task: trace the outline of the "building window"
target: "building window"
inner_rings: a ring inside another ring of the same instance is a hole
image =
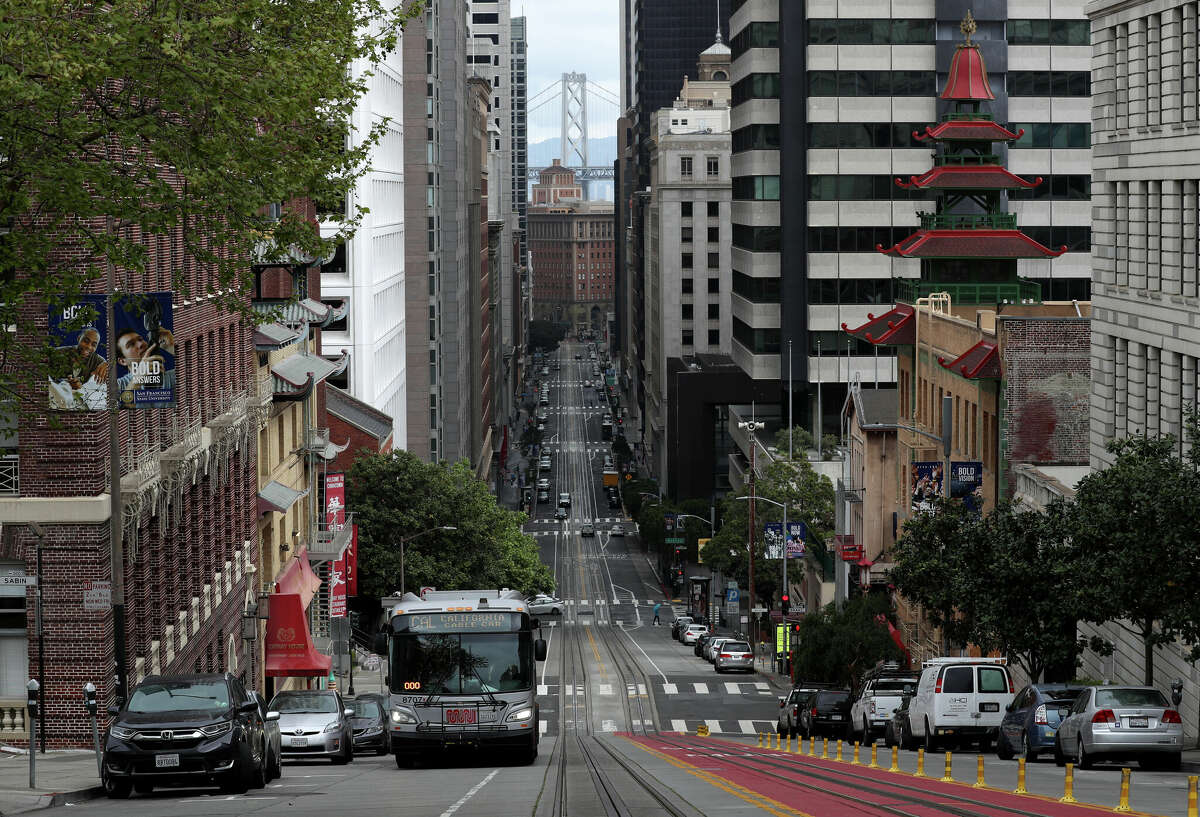
[[[720,218],[720,201],[707,201],[707,214],[709,218]]]
[[[680,238],[681,242],[693,242],[693,229],[690,225],[681,227]]]
[[[708,345],[714,347],[720,347],[720,329],[710,329],[708,332]]]
[[[681,320],[689,321],[693,320],[693,304],[688,303],[681,305]]]
[[[736,316],[732,318],[733,334],[735,340],[753,354],[778,354],[780,350],[780,329],[776,328],[756,329],[741,321]]]
[[[871,44],[892,45],[918,44],[931,45],[935,42],[934,19],[889,19],[885,18],[865,19],[837,18],[821,19],[813,18],[808,21],[808,44],[865,45]]]
[[[732,195],[734,200],[751,200],[774,201],[780,200],[780,180],[778,176],[750,176],[746,177],[734,177],[732,181]]]
[[[1059,45],[1086,46],[1090,44],[1090,22],[1085,19],[1078,20],[1058,19],[1008,19],[1006,26],[1007,41],[1011,45]]]
[[[735,270],[732,275],[732,289],[734,293],[754,303],[781,303],[780,279],[776,277],[766,278],[754,278]]]
[[[720,230],[719,226],[711,226],[707,228],[707,241],[710,243],[720,243]]]
[[[734,224],[732,228],[733,235],[732,240],[733,246],[753,252],[780,252],[780,228],[776,226],[768,226],[758,227]],[[894,243],[886,246],[892,246]]]
[[[693,253],[681,253],[681,269],[693,269]]]
[[[1012,144],[1012,148],[1091,148],[1091,123],[1046,123],[1009,124],[1009,128],[1014,132],[1024,131],[1020,138]]]
[[[937,92],[935,71],[917,70],[873,71],[834,71],[814,70],[808,72],[809,95],[816,97],[883,97],[934,96]]]
[[[1086,71],[1010,71],[1006,76],[1007,92],[1010,97],[1090,97],[1090,73]]]
[[[711,294],[718,294],[720,291],[720,279],[715,277],[711,277],[707,279],[707,292]]]
[[[681,333],[681,342],[683,346],[688,347],[693,346],[693,338],[694,334],[692,330],[683,330]]]
[[[731,97],[733,106],[740,105],[752,99],[780,99],[781,82],[779,73],[756,73],[751,74],[731,86]]]
[[[719,303],[710,303],[707,307],[707,316],[709,320],[720,320],[720,307]]]
[[[709,178],[713,178],[720,175],[720,164],[719,157],[715,156],[706,156],[706,173]]]
[[[720,259],[719,252],[709,252],[707,255],[707,265],[709,269],[719,269],[720,265]]]
[[[681,293],[686,295],[693,294],[693,279],[689,277],[681,278]]]
[[[693,157],[689,156],[682,156],[680,159],[680,173],[683,178],[691,178],[693,175]]]
[[[680,206],[681,208],[681,217],[686,218],[691,218],[693,214],[693,203],[689,201],[687,202],[682,202]]]
[[[779,149],[781,145],[780,126],[776,124],[752,124],[732,132],[732,149],[733,153],[755,150]]]

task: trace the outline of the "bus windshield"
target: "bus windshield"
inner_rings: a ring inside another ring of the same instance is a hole
[[[531,688],[533,680],[532,640],[529,632],[512,633],[399,633],[394,636],[391,669],[392,691],[420,694],[482,694],[525,690]]]

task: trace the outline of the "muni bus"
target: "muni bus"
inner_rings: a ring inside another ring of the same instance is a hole
[[[540,628],[518,590],[427,591],[423,597],[411,593],[384,599],[386,622],[375,638],[374,650],[387,660],[388,720],[391,747],[399,767],[405,767],[422,754],[449,746],[468,746],[515,751],[522,762],[532,762],[537,756],[540,732],[535,665],[546,658],[547,643],[534,632]]]

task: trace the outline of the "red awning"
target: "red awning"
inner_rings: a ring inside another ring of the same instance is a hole
[[[1066,252],[1068,248],[1064,245],[1056,250],[1049,249],[1018,230],[939,229],[935,230],[919,230],[892,247],[886,248],[876,244],[876,251],[886,255],[909,258],[1055,258]]]
[[[951,362],[939,356],[939,363],[942,367],[961,375],[968,379],[998,379],[1002,377],[1002,370],[996,344],[985,341],[980,341]]]
[[[283,568],[275,582],[275,593],[282,594],[296,594],[300,596],[303,610],[307,608],[321,584],[321,580],[312,569],[307,556],[307,549],[302,547],[298,551],[295,557]]]
[[[915,342],[914,307],[901,303],[880,317],[868,312],[868,322],[857,328],[852,329],[844,322],[841,326],[843,331],[856,337],[862,338],[875,345],[907,345]]]
[[[970,164],[968,165],[936,165],[924,174],[911,176],[908,183],[899,178],[895,179],[896,184],[903,189],[919,189],[963,191],[985,191],[1031,189],[1041,184],[1044,179],[1039,176],[1030,182],[1012,173],[999,164]]]
[[[299,594],[291,593],[277,593],[270,596],[268,621],[266,635],[266,676],[273,677],[306,676],[312,677],[328,675],[331,669],[332,658],[318,652],[313,645]]]
[[[926,126],[923,132],[913,130],[913,137],[920,142],[928,139],[950,141],[983,141],[987,142],[1006,141],[1015,141],[1021,138],[1025,132],[1023,128],[1014,132],[991,120],[977,119],[954,119],[931,126]]]

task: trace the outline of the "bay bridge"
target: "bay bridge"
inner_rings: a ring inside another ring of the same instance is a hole
[[[588,80],[585,73],[562,73],[561,80],[548,86],[529,98],[527,105],[527,129],[530,151],[527,174],[529,182],[537,182],[539,171],[550,164],[552,158],[559,158],[563,166],[573,170],[577,180],[583,185],[586,193],[589,181],[613,181],[614,174],[611,162],[616,157],[606,150],[604,156],[596,156],[589,150],[589,141],[616,135],[616,125],[620,110],[619,100],[615,94],[597,83]],[[534,145],[557,131],[558,151],[556,156],[533,156]]]

